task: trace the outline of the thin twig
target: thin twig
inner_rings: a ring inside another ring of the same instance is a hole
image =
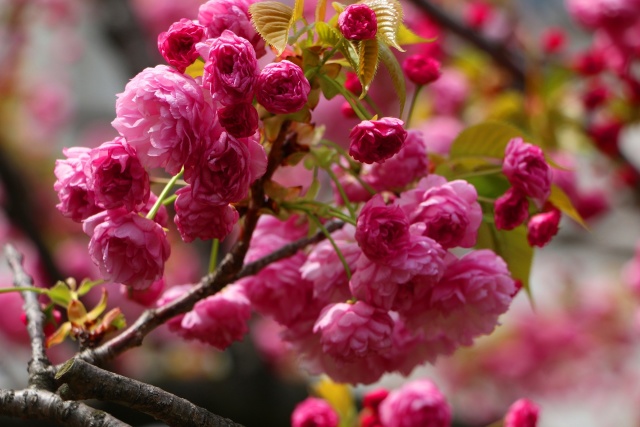
[[[525,70],[522,64],[522,59],[517,57],[516,54],[502,43],[490,40],[484,37],[477,31],[463,24],[448,14],[429,0],[409,0],[414,4],[420,8],[438,24],[447,29],[469,43],[475,46],[488,54],[498,64],[508,71],[513,77],[516,85],[521,88],[525,87],[526,75]]]
[[[72,359],[65,364],[56,377],[63,385],[57,392],[65,399],[69,398],[74,400],[97,399],[101,401],[113,402],[147,414],[171,426],[192,427],[242,427],[241,425],[221,416],[212,413],[207,410],[157,387],[147,384],[104,370],[80,360]]]
[[[75,427],[130,427],[129,425],[106,413],[93,408],[81,402],[65,401],[59,396],[49,391],[36,389],[12,390],[0,389],[0,415],[19,418],[26,418],[53,421],[62,426]]]
[[[38,297],[34,292],[24,291],[21,294],[24,300],[24,309],[27,319],[27,329],[31,340],[32,356],[28,366],[29,378],[29,386],[52,391],[54,390],[53,371],[51,364],[46,354],[45,347],[45,339],[43,328],[45,321],[45,317],[40,307]],[[24,270],[22,263],[24,257],[10,244],[5,245],[5,253],[8,262],[13,272],[15,288],[33,287],[33,280]]]

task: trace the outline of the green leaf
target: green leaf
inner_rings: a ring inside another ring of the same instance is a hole
[[[485,248],[494,250],[497,254],[501,256],[507,264],[513,278],[521,281],[524,288],[531,298],[529,283],[530,274],[534,251],[527,241],[525,226],[520,226],[511,231],[497,230],[493,224],[482,222],[478,232],[478,237],[476,248]]]
[[[68,285],[62,281],[58,281],[53,287],[49,289],[47,293],[52,302],[58,305],[66,308],[69,304],[72,299],[72,294],[70,289]]]
[[[450,158],[471,157],[487,157],[501,159],[504,157],[505,148],[511,139],[518,137],[525,137],[522,139],[527,139],[523,131],[513,126],[503,123],[490,121],[469,127],[460,133],[455,139],[452,144],[450,152]]]
[[[551,193],[548,201],[560,210],[578,223],[587,230],[588,228],[586,224],[581,216],[573,205],[571,201],[564,191],[561,188],[554,184],[552,184],[551,189]]]
[[[47,348],[48,348],[61,343],[64,341],[71,331],[72,327],[71,322],[64,322],[55,332],[48,337],[47,336],[45,344]]]
[[[317,22],[315,27],[321,43],[330,46],[335,47],[339,44],[342,39],[342,36],[339,31],[324,22]]]
[[[87,312],[85,306],[78,300],[71,300],[67,307],[67,313],[69,321],[74,325],[82,327],[87,320]]]
[[[338,2],[332,2],[332,6],[336,12],[336,20],[338,15],[344,11],[344,10],[347,6]]]
[[[326,13],[326,0],[318,0],[315,11],[315,20],[316,24],[322,22],[324,23],[324,21]]]
[[[368,0],[363,3],[367,5],[375,12],[377,20],[377,37],[387,45],[395,48],[400,51],[404,52],[404,49],[398,44],[397,37],[403,18],[403,12],[401,4],[398,0]]]
[[[401,46],[407,45],[427,43],[433,42],[436,38],[428,39],[422,37],[418,35],[411,30],[403,24],[400,24],[397,35],[397,40],[398,44],[403,45]]]
[[[107,307],[108,299],[108,295],[106,289],[102,287],[102,293],[101,298],[99,302],[91,311],[86,314],[87,321],[94,321],[98,319],[98,318],[104,311]]]
[[[252,4],[249,8],[253,24],[260,35],[271,45],[276,49],[278,55],[282,54],[287,45],[289,31],[293,22],[294,14],[294,9],[277,1],[267,1]]]
[[[379,57],[385,66],[391,78],[395,90],[398,95],[400,106],[400,111],[399,116],[402,116],[406,100],[406,88],[404,74],[402,69],[395,56],[386,44],[380,43],[379,46]]]
[[[85,295],[92,289],[96,286],[100,285],[105,283],[105,280],[101,279],[95,280],[92,281],[88,279],[84,279],[81,283],[80,287],[77,292],[79,297],[80,296],[84,296]]]
[[[379,61],[378,56],[378,39],[362,40],[358,44],[358,56],[359,60],[358,77],[361,83],[363,89],[359,99],[363,99],[369,89],[375,75]]]
[[[322,92],[325,98],[329,100],[333,98],[337,95],[341,93],[339,87],[340,83],[328,76],[326,76],[326,79],[322,77],[319,81]]]
[[[290,27],[292,27],[294,23],[294,22],[303,17],[304,9],[304,0],[295,0],[292,18],[291,17]]]

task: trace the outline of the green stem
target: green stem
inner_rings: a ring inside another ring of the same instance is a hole
[[[162,203],[162,204],[166,206],[166,205],[170,205],[172,203],[176,200],[178,196],[175,194],[165,199]]]
[[[489,168],[491,169],[486,169],[478,171],[468,173],[457,176],[456,175],[456,179],[465,179],[484,176],[492,175],[497,174],[502,172],[502,168]]]
[[[406,127],[409,128],[410,124],[414,110],[419,94],[424,86],[425,85],[417,85],[412,98],[412,100],[407,114]]]
[[[219,239],[213,239],[212,244],[210,255],[208,271],[209,274],[213,273],[216,269],[217,265],[217,261],[219,249]]]
[[[163,189],[158,198],[149,212],[146,216],[147,219],[153,220],[164,200],[167,196],[169,192],[180,178],[185,170],[182,170],[172,178],[168,182]]]
[[[4,293],[28,291],[33,292],[40,294],[48,294],[49,290],[50,289],[36,287],[32,287],[20,286],[21,287],[1,288],[0,289],[0,294]]]
[[[349,266],[340,249],[334,240],[331,235],[318,218],[314,214],[303,208],[301,210],[306,212],[308,217],[315,222],[317,226],[321,229],[323,233],[330,242],[333,247],[343,266],[345,270],[348,280],[351,280],[351,272]]]
[[[366,109],[354,95],[343,86],[336,81],[325,74],[321,74],[318,76],[336,88],[352,107],[354,111],[361,120],[370,120],[371,116]]]
[[[477,199],[480,203],[481,202],[489,204],[493,204],[495,203],[495,199],[490,198],[482,196],[478,196]]]
[[[335,174],[331,169],[332,168],[327,168],[326,171],[331,179],[334,183],[342,199],[345,206],[349,212],[350,216],[355,219],[356,217],[355,211],[343,187],[338,178]]]
[[[383,117],[383,113],[377,105],[369,95],[365,95],[364,99],[368,105],[372,108],[378,117]]]

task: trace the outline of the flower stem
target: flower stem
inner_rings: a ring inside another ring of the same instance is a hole
[[[335,174],[331,169],[332,168],[327,168],[326,171],[331,179],[334,183],[342,199],[345,206],[349,212],[351,218],[355,219],[356,217],[355,211],[343,187],[338,178]]]
[[[329,240],[341,262],[345,270],[348,280],[351,280],[351,272],[349,266],[340,249],[334,240],[331,235],[321,222],[317,216],[307,210],[303,208],[301,210],[306,212],[308,217],[316,223],[328,240]]]
[[[151,209],[146,216],[147,219],[153,220],[158,211],[163,203],[163,201],[167,196],[169,192],[173,187],[175,183],[179,180],[183,173],[184,169],[177,174],[172,178],[169,181],[165,186]]]
[[[210,255],[208,271],[209,274],[213,273],[216,269],[217,265],[217,261],[219,249],[219,239],[215,238],[217,239],[213,239],[212,244]]]
[[[409,128],[410,124],[414,110],[418,97],[424,85],[417,85],[412,98],[412,100],[407,114],[406,127]]]

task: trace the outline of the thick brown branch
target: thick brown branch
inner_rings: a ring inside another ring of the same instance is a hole
[[[27,389],[18,391],[12,390],[0,390],[0,415],[25,419],[37,419],[57,422],[61,426],[78,427],[129,427],[129,425],[102,411],[97,410],[79,402],[65,402],[60,396],[45,390]]]
[[[471,44],[485,52],[498,64],[507,70],[513,77],[517,86],[523,88],[525,84],[525,71],[521,63],[514,52],[507,48],[504,44],[486,39],[478,32],[458,21],[434,4],[429,0],[409,0],[420,8],[437,23]]]
[[[182,398],[176,396],[157,387],[147,384],[104,370],[80,360],[72,359],[64,365],[57,375],[57,379],[65,384],[59,390],[61,397],[76,400],[95,399],[117,403],[147,414],[171,426],[192,427],[243,427],[233,421],[214,414]]]
[[[40,307],[37,295],[33,292],[27,291],[23,291],[21,294],[24,300],[24,309],[27,319],[27,329],[31,340],[32,358],[29,363],[28,369],[30,386],[51,391],[54,390],[53,371],[51,364],[46,354],[45,347],[45,339],[43,329],[45,321],[45,317]],[[11,245],[7,244],[5,248],[5,252],[9,265],[13,272],[15,288],[33,287],[33,280],[24,270],[22,263],[23,259],[22,255]]]

